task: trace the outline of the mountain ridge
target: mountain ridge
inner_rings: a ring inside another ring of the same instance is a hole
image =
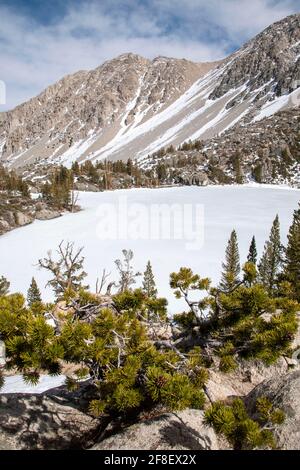
[[[80,71],[62,78],[35,97],[0,116],[0,161],[12,168],[49,163],[70,165],[74,161],[116,159],[143,158],[170,144],[177,146],[188,140],[210,140],[238,123],[246,125],[281,110],[300,105],[294,96],[300,84],[300,14],[295,14],[273,24],[228,57],[221,61],[204,63],[159,56],[151,60],[132,53],[127,53],[105,62],[92,71]]]

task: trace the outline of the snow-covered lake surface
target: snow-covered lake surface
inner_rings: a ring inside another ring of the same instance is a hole
[[[4,386],[0,390],[0,394],[15,393],[42,393],[47,390],[58,387],[64,384],[65,380],[65,376],[49,376],[45,375],[41,376],[38,384],[34,386],[24,382],[21,375],[17,375],[13,376],[5,377]]]
[[[47,273],[38,269],[36,265],[38,259],[46,255],[48,250],[54,251],[61,240],[74,241],[77,247],[84,246],[85,269],[88,274],[87,281],[93,291],[97,280],[104,268],[111,273],[111,281],[116,277],[114,260],[120,257],[122,248],[132,249],[134,253],[134,265],[137,271],[144,272],[147,260],[151,260],[158,287],[159,294],[168,297],[170,312],[177,312],[184,305],[175,299],[169,285],[169,274],[183,266],[188,266],[201,275],[211,277],[214,282],[218,282],[225,249],[232,228],[237,230],[242,263],[245,261],[252,235],[256,236],[258,250],[260,255],[274,218],[278,212],[280,218],[282,237],[284,241],[292,218],[293,210],[297,207],[300,196],[300,191],[275,187],[251,186],[213,186],[211,187],[188,187],[157,189],[137,189],[98,193],[80,193],[80,203],[83,209],[80,213],[71,214],[49,221],[37,221],[28,226],[17,229],[0,237],[0,246],[1,260],[0,274],[5,276],[11,281],[11,290],[26,293],[33,275],[42,290],[44,300],[53,300],[51,288],[44,288],[48,278]],[[161,220],[154,209],[161,204],[165,204],[163,219],[168,229],[168,205],[178,204],[175,222],[178,240],[171,233],[171,239],[147,239],[148,235],[156,237],[150,230]],[[189,246],[193,240],[182,239],[182,230],[193,226],[197,234],[199,247]],[[103,240],[103,232],[109,228],[114,239]],[[130,230],[129,240],[124,229],[126,223]],[[192,207],[193,213],[192,220],[189,213]],[[182,220],[183,208],[186,219]],[[202,234],[205,238],[201,244]],[[115,233],[117,227],[120,233]],[[145,238],[139,240],[139,235]]]

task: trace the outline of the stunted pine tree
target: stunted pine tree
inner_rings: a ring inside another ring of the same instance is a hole
[[[27,294],[27,302],[30,307],[36,303],[40,303],[42,302],[41,293],[39,289],[35,279],[32,276],[32,280],[29,288]]]
[[[284,274],[286,279],[291,283],[295,296],[298,301],[300,300],[300,204],[299,208],[294,211],[293,220],[292,224],[289,229],[288,238],[288,242],[285,254],[285,265]]]
[[[253,236],[251,242],[249,249],[248,255],[247,257],[247,261],[253,263],[255,266],[257,262],[257,252],[255,236]]]
[[[62,241],[57,249],[58,259],[54,261],[50,250],[47,257],[39,260],[38,263],[39,267],[43,268],[50,272],[53,277],[46,284],[52,287],[57,297],[61,296],[67,291],[77,291],[81,288],[88,289],[89,286],[81,284],[87,275],[83,268],[84,257],[81,255],[83,248],[80,248],[74,251],[74,244],[69,242],[64,246]]]
[[[273,291],[277,277],[279,273],[282,262],[282,254],[283,250],[280,239],[280,227],[279,218],[277,214],[273,222],[269,238],[270,239],[266,241],[262,257],[259,263],[258,269],[259,273],[259,280],[266,288],[270,293]]]
[[[122,251],[124,259],[122,262],[120,259],[114,260],[119,274],[119,282],[118,286],[119,288],[119,292],[123,292],[129,290],[130,290],[131,286],[136,283],[136,277],[140,276],[141,274],[137,272],[135,274],[133,267],[131,263],[134,256],[132,250],[123,249]]]
[[[150,261],[148,261],[147,264],[143,279],[143,291],[146,293],[147,297],[152,298],[157,296],[157,291],[154,276],[152,269],[152,267]]]
[[[8,294],[10,285],[10,282],[3,276],[1,276],[0,279],[0,296],[4,296]]]
[[[220,285],[221,289],[227,292],[232,290],[239,285],[240,281],[239,277],[240,271],[240,260],[238,244],[236,231],[233,230],[229,239],[225,255],[225,261],[222,265],[223,270]]]

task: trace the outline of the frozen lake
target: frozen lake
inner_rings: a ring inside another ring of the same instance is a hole
[[[217,283],[229,234],[234,227],[237,231],[242,262],[245,261],[252,235],[256,236],[258,250],[260,254],[276,213],[280,216],[282,238],[284,242],[292,218],[293,210],[297,207],[300,196],[299,190],[282,189],[277,187],[249,186],[216,186],[214,187],[188,187],[161,189],[138,189],[99,193],[80,193],[80,203],[83,209],[80,213],[71,214],[49,221],[37,221],[30,225],[13,231],[0,237],[1,268],[0,274],[5,276],[11,281],[11,290],[26,293],[33,275],[36,279],[46,301],[52,300],[52,290],[44,287],[47,281],[47,273],[38,269],[36,265],[38,259],[46,255],[48,249],[54,251],[61,240],[74,241],[77,247],[84,246],[85,269],[88,273],[87,282],[94,291],[97,277],[101,277],[103,267],[111,273],[111,281],[115,278],[114,260],[120,257],[122,248],[132,249],[134,253],[134,265],[137,271],[144,272],[147,260],[151,260],[158,287],[159,294],[167,297],[171,313],[180,310],[182,304],[175,299],[169,287],[169,274],[183,266],[190,267],[202,276],[209,276]],[[172,205],[176,203],[174,218],[168,216]],[[169,231],[168,230],[175,219],[175,233],[173,225]],[[162,209],[163,215],[159,215],[158,208]],[[187,241],[186,236],[193,238]],[[160,239],[162,233],[165,239]]]

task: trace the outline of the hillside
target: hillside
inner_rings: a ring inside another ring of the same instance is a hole
[[[207,142],[199,141],[192,143],[187,143],[177,149],[168,148],[139,161],[139,165],[143,170],[164,173],[166,182],[176,184],[201,185],[219,183],[242,183],[254,181],[258,183],[268,183],[287,184],[299,187],[300,181],[300,109],[296,108],[279,112],[270,117],[246,125],[237,125],[223,133],[220,137],[214,138]]]

